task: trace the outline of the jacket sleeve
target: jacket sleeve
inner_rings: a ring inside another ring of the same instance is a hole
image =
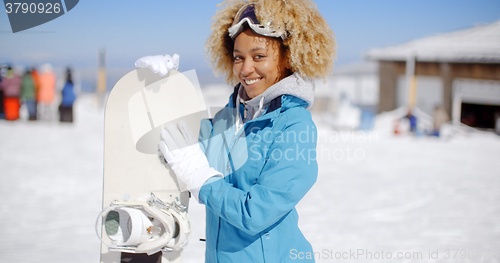
[[[280,133],[271,144],[265,157],[265,162],[261,171],[251,171],[259,174],[256,183],[246,192],[233,186],[225,180],[218,180],[204,185],[201,189],[199,195],[200,200],[214,213],[234,226],[251,235],[256,235],[273,225],[294,208],[316,181],[318,170],[316,159],[316,128],[310,118],[294,116],[292,124],[286,121]],[[297,137],[304,133],[308,135],[307,139],[301,140]]]

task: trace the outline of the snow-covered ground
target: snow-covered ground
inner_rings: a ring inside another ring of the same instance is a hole
[[[371,132],[333,131],[317,117],[319,134],[318,155],[320,169],[317,183],[299,204],[300,226],[304,234],[312,244],[319,262],[340,261],[344,262],[373,261],[387,261],[388,256],[408,258],[392,262],[426,262],[437,257],[433,262],[500,262],[500,137],[486,132],[470,132],[444,140],[435,138],[403,136],[395,137],[382,128]],[[74,124],[62,124],[55,122],[0,121],[0,262],[86,262],[99,262],[100,245],[94,230],[95,220],[101,209],[103,153],[103,113],[90,97],[83,97],[76,103]],[[185,262],[203,262],[204,244],[198,240],[204,237],[204,207],[193,202],[189,206],[193,224],[192,240],[184,252]],[[491,259],[471,260],[474,255],[478,256],[480,252]],[[291,257],[308,256],[292,250]],[[228,98],[229,91],[223,97]]]

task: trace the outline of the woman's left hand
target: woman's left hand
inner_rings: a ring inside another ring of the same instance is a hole
[[[154,73],[158,73],[162,76],[166,75],[170,70],[174,69],[178,69],[179,63],[179,55],[175,54],[171,57],[170,55],[166,54],[164,55],[146,56],[139,59],[135,62],[135,68],[150,68]]]

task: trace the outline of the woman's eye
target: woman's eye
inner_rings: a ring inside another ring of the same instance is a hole
[[[257,55],[256,54],[255,59],[261,59],[265,57],[262,55]]]
[[[241,60],[241,57],[237,56],[232,59],[236,62]]]

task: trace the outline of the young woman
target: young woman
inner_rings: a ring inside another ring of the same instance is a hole
[[[202,121],[199,142],[191,145],[194,137],[185,125],[169,126],[162,134],[163,139],[159,146],[163,155],[181,181],[185,182],[194,197],[206,206],[206,262],[294,262],[302,258],[314,260],[300,255],[313,254],[312,247],[298,228],[298,215],[295,207],[316,181],[318,169],[316,159],[316,128],[307,108],[312,106],[314,98],[314,86],[312,78],[325,78],[332,70],[336,47],[333,33],[312,2],[300,0],[261,0],[251,4],[241,1],[226,1],[219,12],[213,17],[212,33],[206,44],[208,55],[215,68],[215,72],[224,74],[228,82],[236,85],[227,105],[211,119]]]

